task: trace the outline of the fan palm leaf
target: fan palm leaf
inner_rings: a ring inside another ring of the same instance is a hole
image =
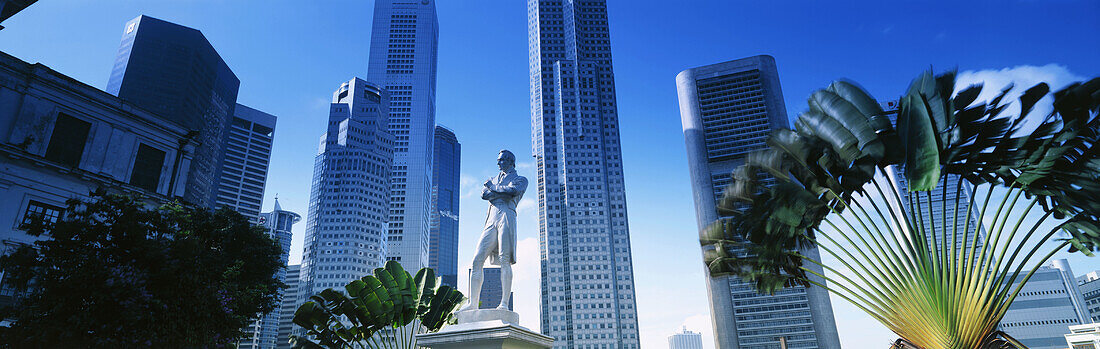
[[[1007,88],[988,102],[975,102],[983,86],[969,86],[955,94],[954,72],[934,76],[930,71],[917,76],[901,99],[895,125],[870,95],[851,82],[836,82],[810,96],[807,110],[794,122],[795,130],[776,130],[768,143],[770,148],[748,157],[719,202],[719,211],[724,217],[699,233],[710,275],[732,275],[754,283],[759,291],[770,293],[795,285],[823,287],[854,304],[903,338],[899,343],[919,348],[996,348],[1019,346],[1018,342],[995,328],[1013,300],[1038,267],[1063,248],[1091,255],[1100,245],[1100,159],[1100,118],[1095,117],[1100,103],[1100,78],[1072,85],[1053,94],[1054,111],[1029,132],[1022,131],[1023,120],[1049,92],[1047,84],[1039,84],[1021,93],[1019,115],[1005,116]],[[840,265],[831,266],[800,253],[816,246]],[[962,189],[970,184],[987,188],[983,200]],[[1053,230],[1041,231],[1039,227],[1050,218],[1062,220]],[[1037,221],[1024,218],[1035,209],[1046,213]],[[764,188],[761,176],[774,177],[775,184]],[[994,188],[1008,193],[994,201]],[[820,273],[806,264],[819,266],[827,273]],[[977,222],[990,223],[983,232]],[[953,210],[946,206],[953,193]],[[903,174],[896,181],[899,166]]]

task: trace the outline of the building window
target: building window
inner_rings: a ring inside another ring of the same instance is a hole
[[[27,206],[21,225],[21,227],[25,227],[39,220],[47,226],[55,224],[61,215],[63,209],[59,207],[32,200],[30,200]]]
[[[45,156],[46,159],[71,167],[77,167],[80,161],[85,145],[91,125],[90,123],[70,116],[63,113],[59,113],[52,132]]]
[[[130,184],[134,185],[152,192],[156,192],[165,158],[165,152],[140,143],[130,178]]]

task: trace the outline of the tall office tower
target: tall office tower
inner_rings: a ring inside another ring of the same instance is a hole
[[[1093,271],[1077,278],[1078,287],[1083,298],[1084,304],[1088,312],[1090,322],[1100,322],[1100,271]]]
[[[196,149],[183,197],[187,202],[214,208],[227,128],[234,111],[240,81],[200,31],[143,15],[127,22],[120,47],[106,90],[124,100],[198,132],[195,138],[201,145]]]
[[[256,222],[260,217],[260,212],[268,170],[276,121],[277,117],[237,103],[229,126],[225,144],[225,156],[222,164],[216,203],[218,207],[226,207],[242,214]]]
[[[435,126],[435,103],[438,27],[434,0],[376,0],[375,4],[367,80],[380,85],[389,92],[389,129],[395,139],[390,200],[387,259],[399,261],[407,270],[416,270],[428,266],[429,236],[429,224],[431,209],[433,138]]]
[[[689,331],[684,327],[682,332],[674,334],[668,338],[669,349],[702,349],[702,337],[700,333]]]
[[[528,13],[532,139],[532,149],[537,165],[541,276],[541,332],[555,338],[554,348],[602,348],[635,349],[639,347],[635,293],[618,127],[618,120],[606,3],[602,0],[528,0]]]
[[[1062,258],[1040,267],[1023,287],[1000,322],[1000,329],[1021,342],[1029,349],[1057,349],[1066,347],[1065,334],[1070,333],[1068,326],[1090,323],[1089,316],[1076,281],[1067,261]],[[1012,285],[1013,289],[1018,286],[1020,279]]]
[[[767,148],[766,141],[773,129],[789,128],[775,61],[771,56],[754,56],[736,60],[689,69],[678,74],[676,79],[682,125],[686,144],[698,226],[703,229],[719,218],[716,207],[724,189],[731,183],[731,172],[742,164],[751,152]],[[707,277],[715,342],[717,348],[775,348],[783,336],[793,348],[841,348],[828,292],[820,287],[791,287],[770,295],[757,293],[753,285],[737,277]],[[802,253],[819,260],[819,251],[815,248]],[[807,265],[817,272],[821,273],[821,266]],[[685,238],[697,239],[694,235]]]
[[[386,225],[389,212],[390,171],[394,141],[388,130],[388,96],[380,86],[355,78],[344,83],[334,92],[326,132],[320,139],[318,154],[315,159],[299,289],[299,302],[327,288],[342,287],[353,280],[369,274],[384,263],[386,252]]]
[[[501,269],[498,267],[486,267],[483,269],[484,280],[481,288],[479,309],[495,309],[500,303],[503,291],[500,277]],[[510,292],[509,297],[508,309],[513,311],[514,299],[514,292]],[[468,269],[469,275],[472,275],[472,269]]]
[[[267,230],[270,237],[278,242],[281,248],[280,265],[287,265],[291,242],[293,224],[299,222],[301,218],[297,213],[283,210],[276,197],[273,211],[260,214],[259,221]],[[272,349],[276,347],[280,325],[281,311],[278,309],[266,314],[245,329],[246,335],[239,344],[240,349]],[[280,267],[276,274],[276,278],[281,282],[289,284],[288,280],[288,270]],[[287,290],[280,290],[277,295],[284,300],[297,295],[289,295]],[[297,272],[295,272],[293,284],[297,279]],[[289,293],[297,293],[293,291]]]
[[[298,289],[301,264],[287,265],[285,281],[286,286],[279,310],[278,330],[276,344],[276,349],[291,349],[289,338],[293,330],[296,326],[293,322],[293,317],[298,305],[297,299],[299,296]]]
[[[433,157],[432,200],[430,235],[429,267],[433,268],[437,275],[441,277],[443,283],[452,287],[457,287],[457,281],[459,221],[461,147],[454,132],[443,126],[436,126],[434,137]]]

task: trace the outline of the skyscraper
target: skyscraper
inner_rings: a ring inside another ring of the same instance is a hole
[[[1031,349],[1053,349],[1066,348],[1065,334],[1070,333],[1069,326],[1090,323],[1089,314],[1069,264],[1065,259],[1052,260],[1049,265],[1041,266],[1024,285],[1000,322],[1000,329]],[[1021,280],[1018,279],[1012,286],[1014,290]]]
[[[297,300],[299,296],[298,291],[301,264],[287,266],[285,281],[284,282],[287,286],[284,292],[280,307],[278,311],[280,315],[278,325],[278,330],[276,344],[276,348],[281,349],[290,349],[289,337],[296,326],[293,322],[293,317],[298,305]]]
[[[554,348],[604,348],[635,349],[639,347],[635,293],[618,127],[618,119],[606,4],[605,0],[528,0],[528,13],[532,139],[532,149],[537,165],[541,276],[541,332],[555,338]]]
[[[283,210],[276,197],[273,211],[261,214],[259,221],[268,231],[269,236],[281,245],[280,264],[285,266],[288,261],[293,225],[299,221],[301,217],[296,213]],[[278,343],[278,335],[282,313],[279,308],[265,315],[244,330],[246,335],[239,344],[240,349],[274,349]],[[288,284],[297,284],[298,273],[295,269],[292,281],[288,281],[288,269],[280,268],[277,272],[276,277],[279,281]],[[289,288],[278,292],[280,299],[286,300],[292,297],[296,297],[296,290]]]
[[[701,230],[719,218],[716,207],[723,191],[731,182],[731,172],[743,164],[748,154],[767,147],[766,140],[772,130],[789,126],[774,58],[767,56],[755,56],[726,62],[689,69],[678,74],[676,78],[682,124],[687,150],[698,226]],[[707,280],[716,347],[729,349],[770,348],[777,346],[779,337],[786,337],[792,348],[841,348],[828,292],[820,287],[791,287],[769,295],[757,293],[753,284],[734,277],[711,277]],[[819,252],[814,248],[802,253],[819,260]],[[810,264],[806,266],[820,272],[822,267]],[[694,235],[685,238],[696,239]]]
[[[353,280],[369,274],[376,268],[383,266],[386,252],[386,224],[389,211],[390,170],[394,143],[393,136],[389,133],[387,113],[388,97],[383,88],[355,78],[344,83],[334,92],[326,132],[320,139],[318,154],[315,159],[299,289],[299,303],[309,296],[331,287],[341,287]]]
[[[682,332],[674,334],[668,338],[669,349],[702,349],[702,337],[700,333],[689,331],[685,327]]]
[[[260,212],[267,175],[277,117],[237,103],[229,126],[225,143],[225,154],[221,169],[216,200],[217,207],[225,207],[238,212],[255,221],[260,218]]]
[[[208,207],[214,207],[224,150],[224,142],[230,119],[234,112],[240,81],[200,31],[143,15],[126,23],[123,37],[106,90],[124,100],[196,131],[195,139],[202,145],[196,149],[183,197],[185,201]]]
[[[434,269],[437,275],[442,278],[443,283],[452,287],[457,287],[457,282],[459,219],[461,146],[453,132],[445,127],[441,126],[436,126],[434,137],[433,157],[432,202],[430,233],[429,267]]]
[[[407,270],[417,270],[428,265],[429,237],[429,224],[431,208],[433,137],[435,126],[435,98],[438,26],[434,0],[376,0],[375,4],[367,80],[378,84],[389,93],[389,129],[394,137],[393,161],[388,234],[388,259],[399,261]]]

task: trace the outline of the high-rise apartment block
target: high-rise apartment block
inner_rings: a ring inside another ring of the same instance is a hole
[[[217,207],[225,207],[240,213],[253,221],[259,221],[276,122],[277,117],[237,103],[228,128],[224,146],[225,156],[222,164],[216,203]]]
[[[668,338],[669,349],[702,349],[702,337],[700,333],[689,331],[685,327],[682,332],[674,334]]]
[[[287,266],[285,279],[286,289],[285,289],[279,310],[278,330],[276,344],[276,349],[291,349],[292,347],[289,341],[292,332],[296,326],[293,322],[293,317],[298,305],[298,300],[299,296],[298,289],[300,274],[300,264],[296,264]]]
[[[385,89],[389,95],[389,131],[394,137],[392,177],[390,192],[388,230],[388,259],[399,261],[407,270],[416,270],[428,266],[432,179],[433,135],[435,127],[435,100],[438,24],[434,0],[376,0],[375,4],[367,80]]]
[[[389,97],[380,86],[355,78],[344,83],[334,92],[326,132],[321,138],[315,161],[301,271],[299,294],[300,301],[327,288],[340,287],[371,272],[384,264],[386,252],[386,224],[390,209],[389,191],[390,185],[390,170],[394,144],[393,136],[389,133],[387,113]]]
[[[434,137],[432,192],[432,211],[430,229],[429,267],[435,270],[436,275],[441,276],[443,284],[457,288],[460,182],[461,146],[453,132],[442,126],[436,126]]]
[[[1063,258],[1040,267],[1024,285],[1000,322],[1000,329],[1031,349],[1058,349],[1066,347],[1065,334],[1070,333],[1069,326],[1090,323],[1089,314],[1068,262]],[[1011,286],[1014,290],[1021,280],[1022,276]]]
[[[772,130],[789,127],[775,62],[771,56],[755,56],[747,58],[689,69],[678,74],[676,79],[682,125],[687,149],[698,227],[703,229],[719,218],[716,206],[726,186],[730,185],[732,171],[743,164],[749,153],[767,148],[766,141]],[[735,277],[711,277],[707,280],[716,345],[720,348],[775,348],[781,337],[785,337],[792,348],[840,348],[831,302],[826,290],[819,287],[790,287],[770,295],[758,293],[752,284]],[[817,260],[820,253],[815,248],[802,253]],[[806,265],[820,272],[821,266]]]
[[[227,129],[235,108],[240,81],[200,31],[143,15],[126,23],[121,43],[106,90],[128,102],[171,120],[197,132],[193,137],[201,144],[196,150],[186,185],[184,200],[201,206],[214,207],[215,203]]]
[[[554,338],[554,348],[604,348],[637,349],[639,345],[635,292],[623,175],[614,77],[606,1],[602,0],[528,0],[528,23],[532,149],[537,166],[541,276],[541,332]]]
[[[291,241],[293,224],[299,222],[301,218],[297,213],[283,210],[276,197],[273,211],[260,214],[259,221],[267,230],[270,237],[280,244],[281,249],[280,265],[286,265],[288,260]],[[279,308],[263,315],[251,325],[245,328],[245,336],[239,344],[238,349],[274,349],[279,343],[278,338],[280,323],[283,314]],[[295,270],[292,281],[288,281],[288,269],[280,268],[276,274],[276,279],[289,285],[297,283],[298,272]],[[296,290],[288,288],[279,290],[278,295],[283,302],[296,296]]]

